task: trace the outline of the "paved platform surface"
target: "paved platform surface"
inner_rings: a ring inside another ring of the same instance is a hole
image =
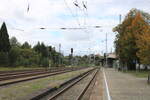
[[[111,99],[114,100],[150,100],[150,85],[147,84],[147,79],[145,78],[138,78],[129,74],[116,71],[114,69],[106,68],[108,69],[104,69],[104,73],[105,72],[108,85],[110,93]],[[107,100],[106,98],[105,100]]]

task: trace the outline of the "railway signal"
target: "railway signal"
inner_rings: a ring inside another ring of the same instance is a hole
[[[71,48],[71,54],[73,54],[73,48]]]

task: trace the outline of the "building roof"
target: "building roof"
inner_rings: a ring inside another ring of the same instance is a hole
[[[107,58],[111,58],[116,59],[117,57],[115,53],[109,53],[107,56]]]

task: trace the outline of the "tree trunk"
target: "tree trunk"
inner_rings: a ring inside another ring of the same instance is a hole
[[[140,62],[138,67],[139,73],[140,71],[140,64],[141,66]]]
[[[147,65],[146,65],[144,70],[147,71],[148,69]]]
[[[131,60],[127,62],[127,66],[128,70],[136,70],[136,64],[131,61],[133,60]]]

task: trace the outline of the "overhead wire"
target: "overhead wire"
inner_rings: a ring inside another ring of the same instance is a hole
[[[76,13],[77,14],[75,14],[78,21],[79,21],[80,25],[83,23],[80,23],[80,19],[78,13],[79,15],[79,8],[81,11],[81,7],[79,5],[78,1],[76,0],[72,3],[74,4],[76,8],[75,7]]]
[[[87,7],[85,3],[84,4],[82,0],[82,2],[79,2],[76,0],[72,3],[75,5],[76,9],[76,17],[79,21],[80,22],[82,23],[82,18],[83,20],[83,26],[84,26],[86,22],[85,15],[85,11],[83,10],[87,9]],[[80,15],[83,14],[83,17],[80,18],[79,14]],[[80,5],[80,3],[81,3],[81,4]],[[81,11],[81,12],[80,13],[80,11]],[[81,25],[81,24],[80,23],[80,25]]]
[[[79,21],[74,14],[71,9],[68,5],[69,4],[65,1],[67,0],[64,0],[64,2],[67,8],[70,12],[73,18],[74,17],[75,18],[78,25],[80,26],[80,22]]]
[[[82,16],[80,20],[80,15],[81,15],[83,11],[82,6],[80,6],[78,0],[74,0],[76,1],[73,1],[73,3],[75,6],[76,13],[76,17],[79,21],[80,22],[81,22],[80,26],[82,23],[82,18],[83,20]],[[77,47],[79,43],[78,42],[80,41],[76,41],[76,45]],[[84,28],[84,23],[83,21],[83,26],[81,26],[85,29],[87,28],[85,26]],[[83,31],[85,32],[85,30]],[[80,11],[81,11],[81,12],[80,13]],[[79,15],[78,16],[78,14],[79,14]]]
[[[87,3],[86,1],[86,5],[84,1],[82,1],[83,8],[84,20],[84,25],[86,25],[86,20],[88,12],[87,11]]]
[[[28,11],[29,13],[30,8],[30,4],[28,3],[27,13]]]
[[[89,47],[88,51],[89,49],[89,54],[90,54],[92,49],[91,46],[92,46],[91,43],[93,42],[92,39],[92,34],[90,33],[93,33],[93,29],[92,31],[89,27],[89,23],[90,25],[88,18],[89,20],[88,10],[87,1],[82,1],[83,10],[84,16],[84,27],[86,27],[88,29],[84,31],[88,34],[89,39],[88,37],[89,41]]]
[[[43,30],[50,29],[60,29],[67,30],[65,29],[73,30],[77,30],[84,29],[85,32],[85,29],[90,28],[90,26],[88,27],[81,27],[80,20],[78,18],[78,11],[75,13],[77,13],[76,16],[74,14],[70,7],[69,7],[67,2],[65,1],[67,0],[64,0],[64,2],[66,6],[70,12],[73,18],[74,17],[75,18],[77,23],[79,27],[71,27],[73,28],[69,27],[68,28],[66,27],[59,27],[61,28],[58,27],[54,28],[50,27],[46,27],[32,28],[33,29],[39,29]],[[27,14],[30,10],[30,6],[31,6],[28,0],[27,1],[27,10],[26,8]],[[19,28],[15,28],[13,27],[10,29],[21,31],[26,31],[24,30]],[[79,4],[77,0],[76,0],[76,4],[79,9],[81,10],[81,6],[79,6]],[[83,8],[87,10],[87,6],[84,2],[83,4]],[[30,28],[30,30],[31,30],[31,29]]]
[[[30,9],[30,4],[29,0],[26,0],[27,5],[26,12],[29,13]]]

